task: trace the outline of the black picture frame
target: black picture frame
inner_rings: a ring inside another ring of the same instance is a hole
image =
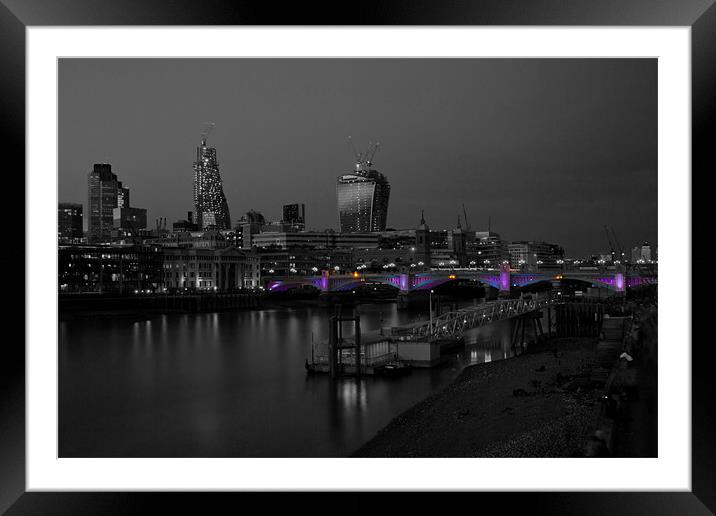
[[[25,156],[25,27],[39,25],[426,25],[690,26],[692,38],[692,192],[693,181],[716,169],[711,137],[716,121],[716,0],[492,0],[488,1],[432,0],[362,2],[358,10],[339,3],[323,4],[203,0],[0,0],[0,116],[6,196],[24,200],[6,219],[11,244],[2,255],[6,271],[12,268],[5,297],[20,314],[7,316],[0,365],[0,511],[9,514],[115,514],[153,512],[149,504],[161,503],[164,513],[183,511],[215,513],[210,507],[225,503],[231,513],[248,504],[263,504],[263,512],[272,512],[277,504],[295,512],[362,512],[386,505],[385,493],[347,493],[331,496],[303,493],[283,494],[257,493],[189,494],[183,493],[51,493],[25,492],[25,363],[24,330],[11,337],[10,328],[24,318],[24,300],[25,254],[16,237],[27,191],[24,182]],[[692,330],[692,492],[486,493],[451,494],[450,506],[456,503],[481,504],[474,507],[511,512],[516,508],[542,514],[708,514],[716,512],[716,417],[713,410],[712,346],[709,340],[699,341]],[[400,512],[425,507],[425,493],[400,496]],[[713,215],[692,213],[692,235],[710,235],[705,226]],[[689,301],[696,310],[692,322],[703,324],[708,306],[694,297]],[[692,259],[693,271],[708,271],[708,253],[703,251]],[[24,276],[16,274],[22,265]],[[693,282],[691,277],[678,280]]]

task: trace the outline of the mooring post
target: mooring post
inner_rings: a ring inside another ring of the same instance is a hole
[[[329,372],[331,378],[335,378],[337,374],[337,318],[334,314],[329,317],[329,348],[328,352],[329,356]]]

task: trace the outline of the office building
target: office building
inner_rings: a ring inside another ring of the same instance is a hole
[[[372,232],[385,231],[387,223],[387,217],[390,192],[390,185],[386,177],[373,168],[371,160],[358,155],[354,172],[338,176],[336,190],[340,227],[342,233],[357,232]]]
[[[379,242],[379,235],[374,233],[338,233],[331,231],[324,232],[263,232],[252,235],[252,246],[262,248],[278,248],[282,249],[293,248],[357,248],[361,249],[378,248]]]
[[[529,268],[538,267],[543,267],[547,268],[558,264],[564,257],[564,250],[560,245],[537,241],[516,241],[508,244],[508,248],[510,257],[509,260],[512,267],[525,267]]]
[[[114,229],[118,229],[135,234],[147,227],[147,210],[142,208],[124,207],[118,207],[113,209],[113,225]]]
[[[60,292],[130,293],[134,291],[158,291],[162,281],[162,250],[160,246],[146,245],[60,245],[58,249],[58,278]]]
[[[250,249],[253,244],[252,240],[253,236],[261,232],[263,227],[266,225],[266,220],[262,213],[251,209],[238,221],[237,228],[237,233],[241,233],[242,247],[244,249]]]
[[[644,243],[640,245],[633,248],[631,253],[632,263],[650,263],[656,258],[653,255],[651,246],[648,242],[644,242]]]
[[[58,203],[58,240],[71,242],[83,238],[83,208],[82,204],[76,203]]]
[[[196,153],[196,160],[193,165],[194,173],[194,200],[196,223],[199,229],[215,228],[221,230],[230,229],[231,225],[228,205],[223,190],[222,182],[219,170],[219,165],[215,148],[207,146],[208,133],[203,133],[201,137],[201,142]]]
[[[198,227],[194,222],[193,216],[193,212],[189,211],[187,213],[187,218],[184,220],[178,220],[172,224],[172,228],[174,232],[185,232],[198,231]]]
[[[88,240],[95,242],[109,239],[114,223],[113,211],[118,205],[118,189],[122,187],[116,175],[112,173],[110,164],[94,164],[93,169],[88,176]]]
[[[468,243],[469,263],[470,267],[482,267],[499,266],[503,261],[510,260],[510,253],[507,244],[503,241],[498,233],[490,231],[476,231]],[[516,261],[512,266],[519,267]]]
[[[301,229],[305,228],[306,221],[305,214],[305,204],[301,203],[294,203],[294,204],[283,205],[283,214],[282,223],[294,226]]]
[[[118,230],[125,234],[129,231],[135,233],[139,230],[146,228],[146,210],[137,208],[130,208],[129,199],[129,189],[123,186],[111,169],[111,164],[94,164],[93,169],[88,176],[88,241],[93,242],[109,241]]]
[[[259,248],[255,251],[260,254],[261,272],[262,276],[289,276],[293,274],[302,275],[316,275],[325,269],[334,272],[347,272],[353,270],[354,265],[352,249],[321,249],[301,248],[289,249]]]

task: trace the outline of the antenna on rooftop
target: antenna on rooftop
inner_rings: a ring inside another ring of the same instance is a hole
[[[211,122],[205,122],[202,124],[201,143],[202,145],[206,145],[206,141],[209,135],[212,131],[215,125],[215,123]]]

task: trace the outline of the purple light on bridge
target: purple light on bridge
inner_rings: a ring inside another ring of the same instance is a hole
[[[511,276],[511,280],[514,286],[522,287],[536,282],[543,281],[547,279],[546,277],[540,276],[521,274],[515,274]]]
[[[614,281],[615,287],[617,291],[621,292],[625,290],[625,284],[624,277],[623,273],[619,272],[617,273],[616,273]]]
[[[499,279],[499,291],[510,291],[510,271],[509,264],[503,263],[500,268]]]

